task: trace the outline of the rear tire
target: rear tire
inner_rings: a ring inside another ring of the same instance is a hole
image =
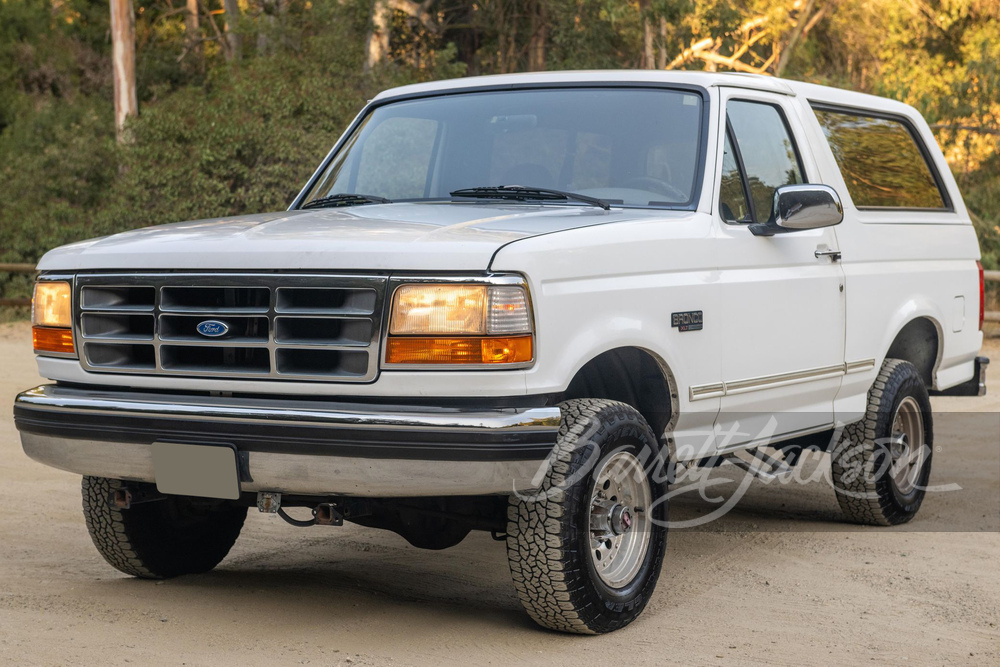
[[[83,509],[88,530],[95,546],[108,563],[125,574],[141,578],[158,579],[206,572],[214,568],[228,553],[239,535],[247,514],[247,508],[223,501],[175,496],[135,505],[128,509],[121,509],[112,505],[109,499],[112,492],[125,486],[122,481],[96,477],[84,477],[82,483]]]
[[[627,626],[642,612],[654,590],[662,566],[666,543],[666,462],[661,459],[657,439],[643,417],[627,404],[603,399],[580,399],[563,402],[560,432],[542,488],[535,497],[510,496],[506,539],[508,559],[515,588],[526,611],[537,623],[549,629],[582,634],[603,634]]]
[[[831,453],[833,480],[839,503],[847,518],[858,523],[870,525],[895,525],[910,521],[920,508],[930,474],[933,449],[933,428],[929,396],[919,373],[911,363],[896,359],[886,359],[868,395],[867,410],[863,419],[845,429],[841,440]]]

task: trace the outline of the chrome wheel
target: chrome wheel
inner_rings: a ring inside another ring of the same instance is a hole
[[[614,589],[629,585],[641,568],[650,542],[650,516],[652,495],[649,481],[641,463],[634,455],[626,452],[619,452],[608,459],[595,477],[595,484],[590,506],[589,521],[591,544],[591,557],[595,570],[603,582]]]
[[[924,444],[924,427],[923,418],[918,403],[913,397],[907,396],[900,402],[893,419],[889,448],[891,463],[889,473],[899,493],[906,495],[912,492],[916,486],[927,454]]]

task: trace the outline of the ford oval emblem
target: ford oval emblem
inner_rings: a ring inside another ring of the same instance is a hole
[[[229,326],[224,322],[216,320],[206,320],[199,323],[196,328],[201,335],[208,337],[220,337],[226,335],[229,331]]]

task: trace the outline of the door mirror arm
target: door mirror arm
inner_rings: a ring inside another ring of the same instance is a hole
[[[772,236],[797,231],[827,227],[839,224],[843,219],[843,209],[841,201],[836,191],[828,186],[819,184],[797,184],[782,186],[775,190],[773,209],[775,213],[772,219],[763,223],[755,223],[748,226],[751,233],[756,236]]]

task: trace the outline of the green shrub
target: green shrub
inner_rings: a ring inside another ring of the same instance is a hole
[[[3,185],[3,194],[0,200],[0,262],[35,262],[47,249],[86,237],[90,233],[89,221],[105,200],[115,181],[117,172],[112,117],[103,100],[86,99],[70,103],[54,100],[30,114],[21,115],[0,134],[0,181]],[[29,295],[31,279],[29,275],[0,273],[0,296],[21,297]]]
[[[0,171],[5,193],[0,209],[0,262],[35,262],[49,249],[73,241],[161,223],[285,209],[363,104],[381,89],[427,79],[462,75],[464,65],[454,65],[454,49],[439,50],[433,67],[419,70],[391,65],[369,76],[361,73],[363,26],[349,19],[335,22],[310,36],[306,26],[292,48],[283,48],[265,58],[249,57],[237,66],[217,61],[202,80],[160,90],[128,127],[134,142],[121,148],[115,144],[111,101],[98,96],[46,97],[40,106],[21,113],[0,134]],[[0,296],[19,297],[30,295],[30,276],[0,273]]]

